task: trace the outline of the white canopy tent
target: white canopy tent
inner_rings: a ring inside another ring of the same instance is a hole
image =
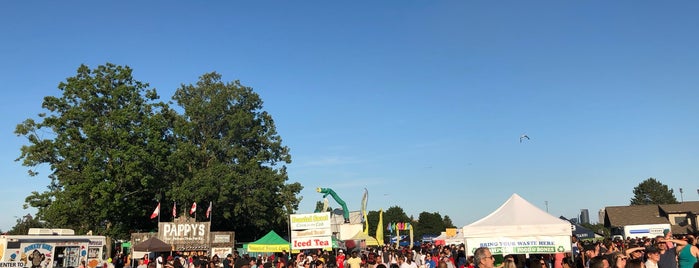
[[[571,237],[572,231],[570,223],[553,216],[533,205],[518,195],[514,193],[503,205],[487,216],[477,221],[463,227],[463,232],[467,250],[467,254],[472,255],[477,247],[488,247],[493,254],[525,254],[529,253],[546,254],[571,251]]]

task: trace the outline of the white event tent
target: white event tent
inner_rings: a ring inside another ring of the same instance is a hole
[[[487,216],[477,221],[463,227],[463,231],[467,254],[471,256],[477,247],[488,247],[493,254],[526,254],[530,253],[541,254],[547,254],[571,251],[571,237],[572,231],[570,223],[551,215],[528,202],[517,194],[513,194],[507,201],[496,210]]]

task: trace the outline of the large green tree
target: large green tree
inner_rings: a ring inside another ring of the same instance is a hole
[[[291,163],[291,158],[288,147],[282,145],[282,138],[277,134],[274,122],[270,114],[262,110],[263,100],[249,87],[244,86],[238,81],[226,83],[221,80],[221,75],[217,73],[208,73],[201,76],[195,85],[183,85],[175,92],[173,100],[184,109],[184,114],[175,124],[175,132],[177,141],[176,162],[177,171],[167,197],[177,200],[211,200],[214,204],[212,228],[223,230],[236,230],[241,240],[250,239],[260,236],[272,229],[285,233],[289,214],[297,210],[300,200],[296,195],[303,189],[299,183],[287,183],[288,177],[284,163]]]
[[[271,116],[262,109],[262,100],[252,89],[241,85],[239,81],[224,83],[218,73],[204,74],[195,85],[182,85],[172,98],[182,109],[183,115],[160,101],[155,89],[150,89],[148,84],[134,80],[131,68],[108,64],[91,69],[83,65],[78,68],[76,76],[68,78],[57,86],[63,95],[45,97],[42,106],[48,111],[38,115],[39,120],[27,119],[16,127],[15,133],[26,137],[29,144],[22,147],[18,160],[30,168],[30,174],[36,177],[35,167],[48,164],[50,182],[46,191],[32,193],[26,200],[26,206],[37,207],[36,219],[47,227],[75,229],[80,234],[90,230],[117,238],[127,238],[131,232],[155,230],[157,221],[147,219],[157,202],[161,202],[161,211],[169,211],[174,201],[180,204],[178,213],[182,215],[193,201],[206,208],[210,201],[213,205],[212,230],[235,230],[241,240],[257,237],[270,229],[285,232],[289,214],[297,210],[300,200],[297,196],[303,187],[298,183],[287,183],[288,178],[284,164],[291,161],[288,148],[282,145]],[[199,220],[204,220],[205,213],[198,213]],[[167,222],[169,213],[161,213]]]
[[[79,67],[76,75],[57,85],[63,95],[45,97],[41,106],[48,112],[39,114],[40,120],[28,119],[16,127],[15,133],[26,137],[29,143],[21,148],[21,154],[17,160],[30,168],[30,175],[37,176],[33,168],[45,164],[50,168],[50,183],[46,192],[33,192],[26,200],[27,204],[38,209],[36,217],[46,222],[49,227],[72,228],[81,234],[90,230],[122,239],[132,230],[152,228],[153,224],[143,220],[154,206],[155,193],[167,186],[165,178],[168,174],[167,156],[171,151],[171,140],[167,106],[161,102],[156,102],[158,95],[148,84],[134,80],[131,68],[107,64],[92,70],[84,65]]]
[[[674,204],[678,203],[678,202],[674,195],[673,190],[666,185],[661,183],[660,181],[656,179],[651,177],[641,182],[638,186],[634,187],[633,192],[634,196],[630,201],[630,205],[637,205],[660,204]]]
[[[30,228],[43,228],[45,224],[40,221],[29,214],[21,217],[16,220],[16,225],[6,233],[12,235],[27,235]]]
[[[442,232],[446,230],[446,226],[444,225],[444,221],[440,213],[436,212],[423,212],[419,214],[418,221],[418,230],[415,235],[418,237],[422,237],[425,234],[429,234],[438,235]]]

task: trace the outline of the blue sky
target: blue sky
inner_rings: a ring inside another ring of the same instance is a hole
[[[26,140],[13,134],[15,126],[27,118],[37,118],[44,95],[58,95],[57,84],[74,74],[81,63],[93,68],[107,62],[133,67],[135,78],[156,88],[163,99],[168,101],[180,83],[194,83],[204,72],[221,72],[225,81],[239,80],[260,94],[294,160],[289,166],[290,181],[304,184],[300,213],[311,212],[322,196],[314,191],[316,187],[332,187],[348,204],[350,210],[359,210],[363,188],[369,191],[368,209],[373,210],[398,205],[415,218],[422,210],[449,215],[458,227],[483,218],[514,193],[556,216],[576,217],[582,208],[590,209],[591,221],[597,222],[597,211],[603,207],[629,204],[633,187],[650,176],[673,188],[678,199],[698,200],[699,176],[699,124],[699,74],[699,1],[351,1],[209,1],[203,4],[184,1],[51,1],[29,2],[6,2],[0,10],[0,83],[2,88],[0,130],[1,230],[8,230],[20,216],[35,212],[21,207],[30,191],[43,191],[48,183],[46,168],[40,177],[28,177],[25,167],[14,161]],[[527,134],[532,140],[518,142],[521,134]]]

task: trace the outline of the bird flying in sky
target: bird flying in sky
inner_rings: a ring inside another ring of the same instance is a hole
[[[524,134],[522,135],[521,135],[519,139],[519,140],[521,144],[524,139],[529,140],[531,139],[525,134]]]

